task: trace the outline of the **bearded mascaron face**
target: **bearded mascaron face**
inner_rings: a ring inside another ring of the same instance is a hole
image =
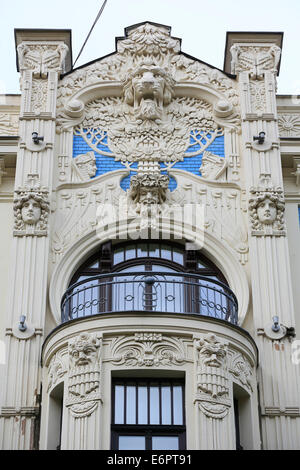
[[[75,366],[86,366],[91,364],[95,362],[97,352],[97,348],[91,344],[89,343],[82,343],[76,345],[76,348],[74,348],[71,354]]]
[[[257,208],[257,215],[260,221],[261,222],[268,225],[272,224],[276,219],[277,213],[277,211],[276,204],[268,198],[267,198],[259,204]]]
[[[36,224],[40,218],[41,216],[41,208],[39,203],[37,202],[32,198],[31,198],[23,204],[21,211],[22,218],[25,224],[32,225]]]

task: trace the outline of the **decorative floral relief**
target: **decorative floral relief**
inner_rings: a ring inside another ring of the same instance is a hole
[[[233,81],[220,71],[212,69],[204,64],[180,54],[180,40],[170,37],[170,28],[146,23],[127,32],[126,38],[117,40],[117,52],[111,56],[72,73],[61,81],[58,92],[58,107],[62,106],[70,96],[83,87],[103,81],[117,81],[121,82],[127,78],[129,72],[146,61],[162,68],[168,68],[174,80],[184,82],[188,81],[199,83],[217,90],[222,93],[235,106],[239,105],[238,95]]]
[[[253,390],[252,385],[253,375],[253,371],[251,366],[249,362],[241,353],[238,353],[233,355],[230,359],[229,364],[229,371],[234,377],[236,379],[245,387],[252,392]]]
[[[47,98],[48,82],[44,80],[42,80],[34,79],[32,82],[31,109],[33,113],[38,114],[46,110]]]
[[[277,70],[281,54],[281,49],[275,45],[266,46],[262,45],[250,45],[234,44],[231,48],[232,61],[231,64],[231,73],[236,74],[246,71],[250,72],[250,77],[256,79],[262,79],[266,71],[272,72],[277,74]]]
[[[0,135],[8,135],[17,136],[19,132],[19,116],[14,114],[6,113],[0,113]]]
[[[68,352],[65,350],[59,350],[61,351],[57,352],[51,361],[49,366],[48,369],[48,385],[47,392],[49,392],[56,384],[59,380],[65,376],[68,370],[65,356]]]
[[[300,136],[300,114],[280,114],[278,117],[278,122],[279,132],[281,137],[295,137]]]
[[[259,113],[263,112],[266,108],[266,93],[265,82],[261,81],[250,80],[249,84],[250,88],[250,94],[251,98],[252,110]]]
[[[45,44],[33,42],[23,42],[17,47],[20,69],[21,72],[27,70],[32,70],[34,77],[46,77],[49,71],[57,71],[62,72],[68,49],[66,45],[62,43],[57,43],[45,42]]]
[[[151,335],[143,333],[138,333],[133,336],[128,337],[124,336],[114,339],[111,344],[111,359],[107,359],[113,364],[120,365],[125,365],[128,367],[157,367],[175,365],[181,365],[187,362],[187,355],[186,348],[182,339],[151,333]]]

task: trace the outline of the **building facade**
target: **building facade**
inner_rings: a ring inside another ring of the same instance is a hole
[[[223,71],[181,52],[181,41],[171,36],[170,27],[147,22],[126,28],[124,37],[116,38],[116,52],[73,70],[70,30],[15,30],[17,67],[20,73],[21,95],[3,95],[0,107],[0,187],[1,243],[0,299],[1,383],[0,441],[2,449],[100,449],[200,450],[239,449],[300,449],[300,358],[298,354],[300,253],[299,234],[300,176],[300,102],[297,97],[276,95],[276,82],[280,66],[283,33],[227,33]]]

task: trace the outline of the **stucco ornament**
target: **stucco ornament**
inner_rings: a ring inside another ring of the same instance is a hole
[[[97,171],[95,153],[92,151],[77,156],[72,160],[73,170],[72,181],[86,181],[95,176]]]
[[[69,406],[72,414],[75,418],[89,416],[97,408],[99,400],[101,400],[100,389],[100,383],[101,367],[100,362],[101,340],[100,336],[95,333],[83,333],[69,341],[68,347],[69,355],[68,390],[67,406]]]
[[[134,107],[136,118],[142,121],[148,119],[152,120],[161,119],[164,105],[169,105],[174,94],[174,81],[168,72],[168,71],[148,61],[145,62],[137,66],[134,70],[130,71],[124,81],[123,90],[126,103]]]
[[[197,369],[197,389],[198,393],[196,398],[199,402],[199,406],[201,410],[206,416],[219,419],[224,418],[227,414],[230,406],[229,395],[228,375],[227,364],[227,343],[221,340],[214,334],[209,334],[204,336],[195,344],[198,352]]]
[[[48,72],[51,71],[63,72],[68,49],[67,44],[43,41],[38,43],[32,42],[23,42],[17,47],[20,70],[22,72],[30,69],[33,73],[33,76],[37,78],[41,77],[43,78],[47,77]]]
[[[286,236],[284,218],[285,204],[283,194],[283,190],[279,187],[256,188],[252,187],[250,191],[251,196],[249,200],[249,211],[252,230],[252,235],[259,236],[269,235],[280,236]]]
[[[123,336],[119,337],[112,341],[111,348],[111,353],[112,357],[108,360],[114,364],[123,365],[127,367],[152,367],[156,368],[164,366],[177,365],[184,364],[187,360],[187,356],[186,347],[182,339],[151,332],[152,333],[137,333],[133,336],[127,337]]]
[[[61,381],[68,371],[66,358],[67,352],[65,349],[58,351],[54,356],[51,361],[48,368],[48,383],[47,392],[51,391],[54,386],[60,381]]]
[[[277,75],[278,66],[281,54],[281,50],[278,46],[274,45],[269,46],[265,45],[235,44],[231,48],[232,61],[231,64],[231,70],[234,75],[246,71],[250,73],[250,77],[254,79],[263,79],[265,72],[271,72]]]
[[[43,187],[37,186],[33,188],[26,187],[15,190],[14,207],[14,214],[15,218],[14,229],[14,236],[47,236],[48,232],[48,218],[50,210],[48,196],[48,189]]]
[[[201,166],[199,169],[203,178],[211,180],[215,180],[219,178],[224,172],[226,168],[226,161],[224,158],[214,154],[212,152],[204,151],[202,159]]]
[[[289,113],[291,114],[280,114],[278,117],[278,123],[279,133],[281,137],[295,137],[300,136],[300,114],[295,114]]]
[[[8,135],[17,136],[19,133],[19,116],[15,114],[7,113],[0,113],[0,135]]]

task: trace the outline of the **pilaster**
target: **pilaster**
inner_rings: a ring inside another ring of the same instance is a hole
[[[276,107],[276,78],[279,68],[281,50],[276,39],[276,35],[270,33],[271,39],[266,34],[251,40],[245,35],[244,42],[241,37],[234,38],[234,32],[231,44],[231,72],[236,74],[239,82],[242,125],[242,138],[245,172],[245,182],[248,195],[249,229],[249,250],[251,262],[252,293],[254,326],[257,333],[256,341],[260,351],[260,394],[262,414],[263,446],[267,449],[297,449],[299,445],[293,436],[299,435],[300,424],[299,413],[299,375],[291,361],[291,336],[295,323],[291,276],[284,214],[285,208],[279,138]],[[279,326],[274,325],[273,317],[279,317]],[[273,410],[282,411],[274,414]]]
[[[1,447],[8,449],[33,449],[38,445],[35,438],[37,421],[39,413],[40,376],[40,355],[45,317],[47,286],[47,271],[49,248],[49,215],[52,186],[54,153],[57,85],[60,73],[64,71],[64,66],[68,53],[66,42],[59,33],[49,32],[47,41],[41,41],[38,35],[32,35],[30,31],[22,30],[16,37],[19,69],[21,73],[21,83],[20,142],[18,150],[15,183],[13,249],[10,278],[11,293],[7,313],[7,366],[5,390],[1,411]]]

